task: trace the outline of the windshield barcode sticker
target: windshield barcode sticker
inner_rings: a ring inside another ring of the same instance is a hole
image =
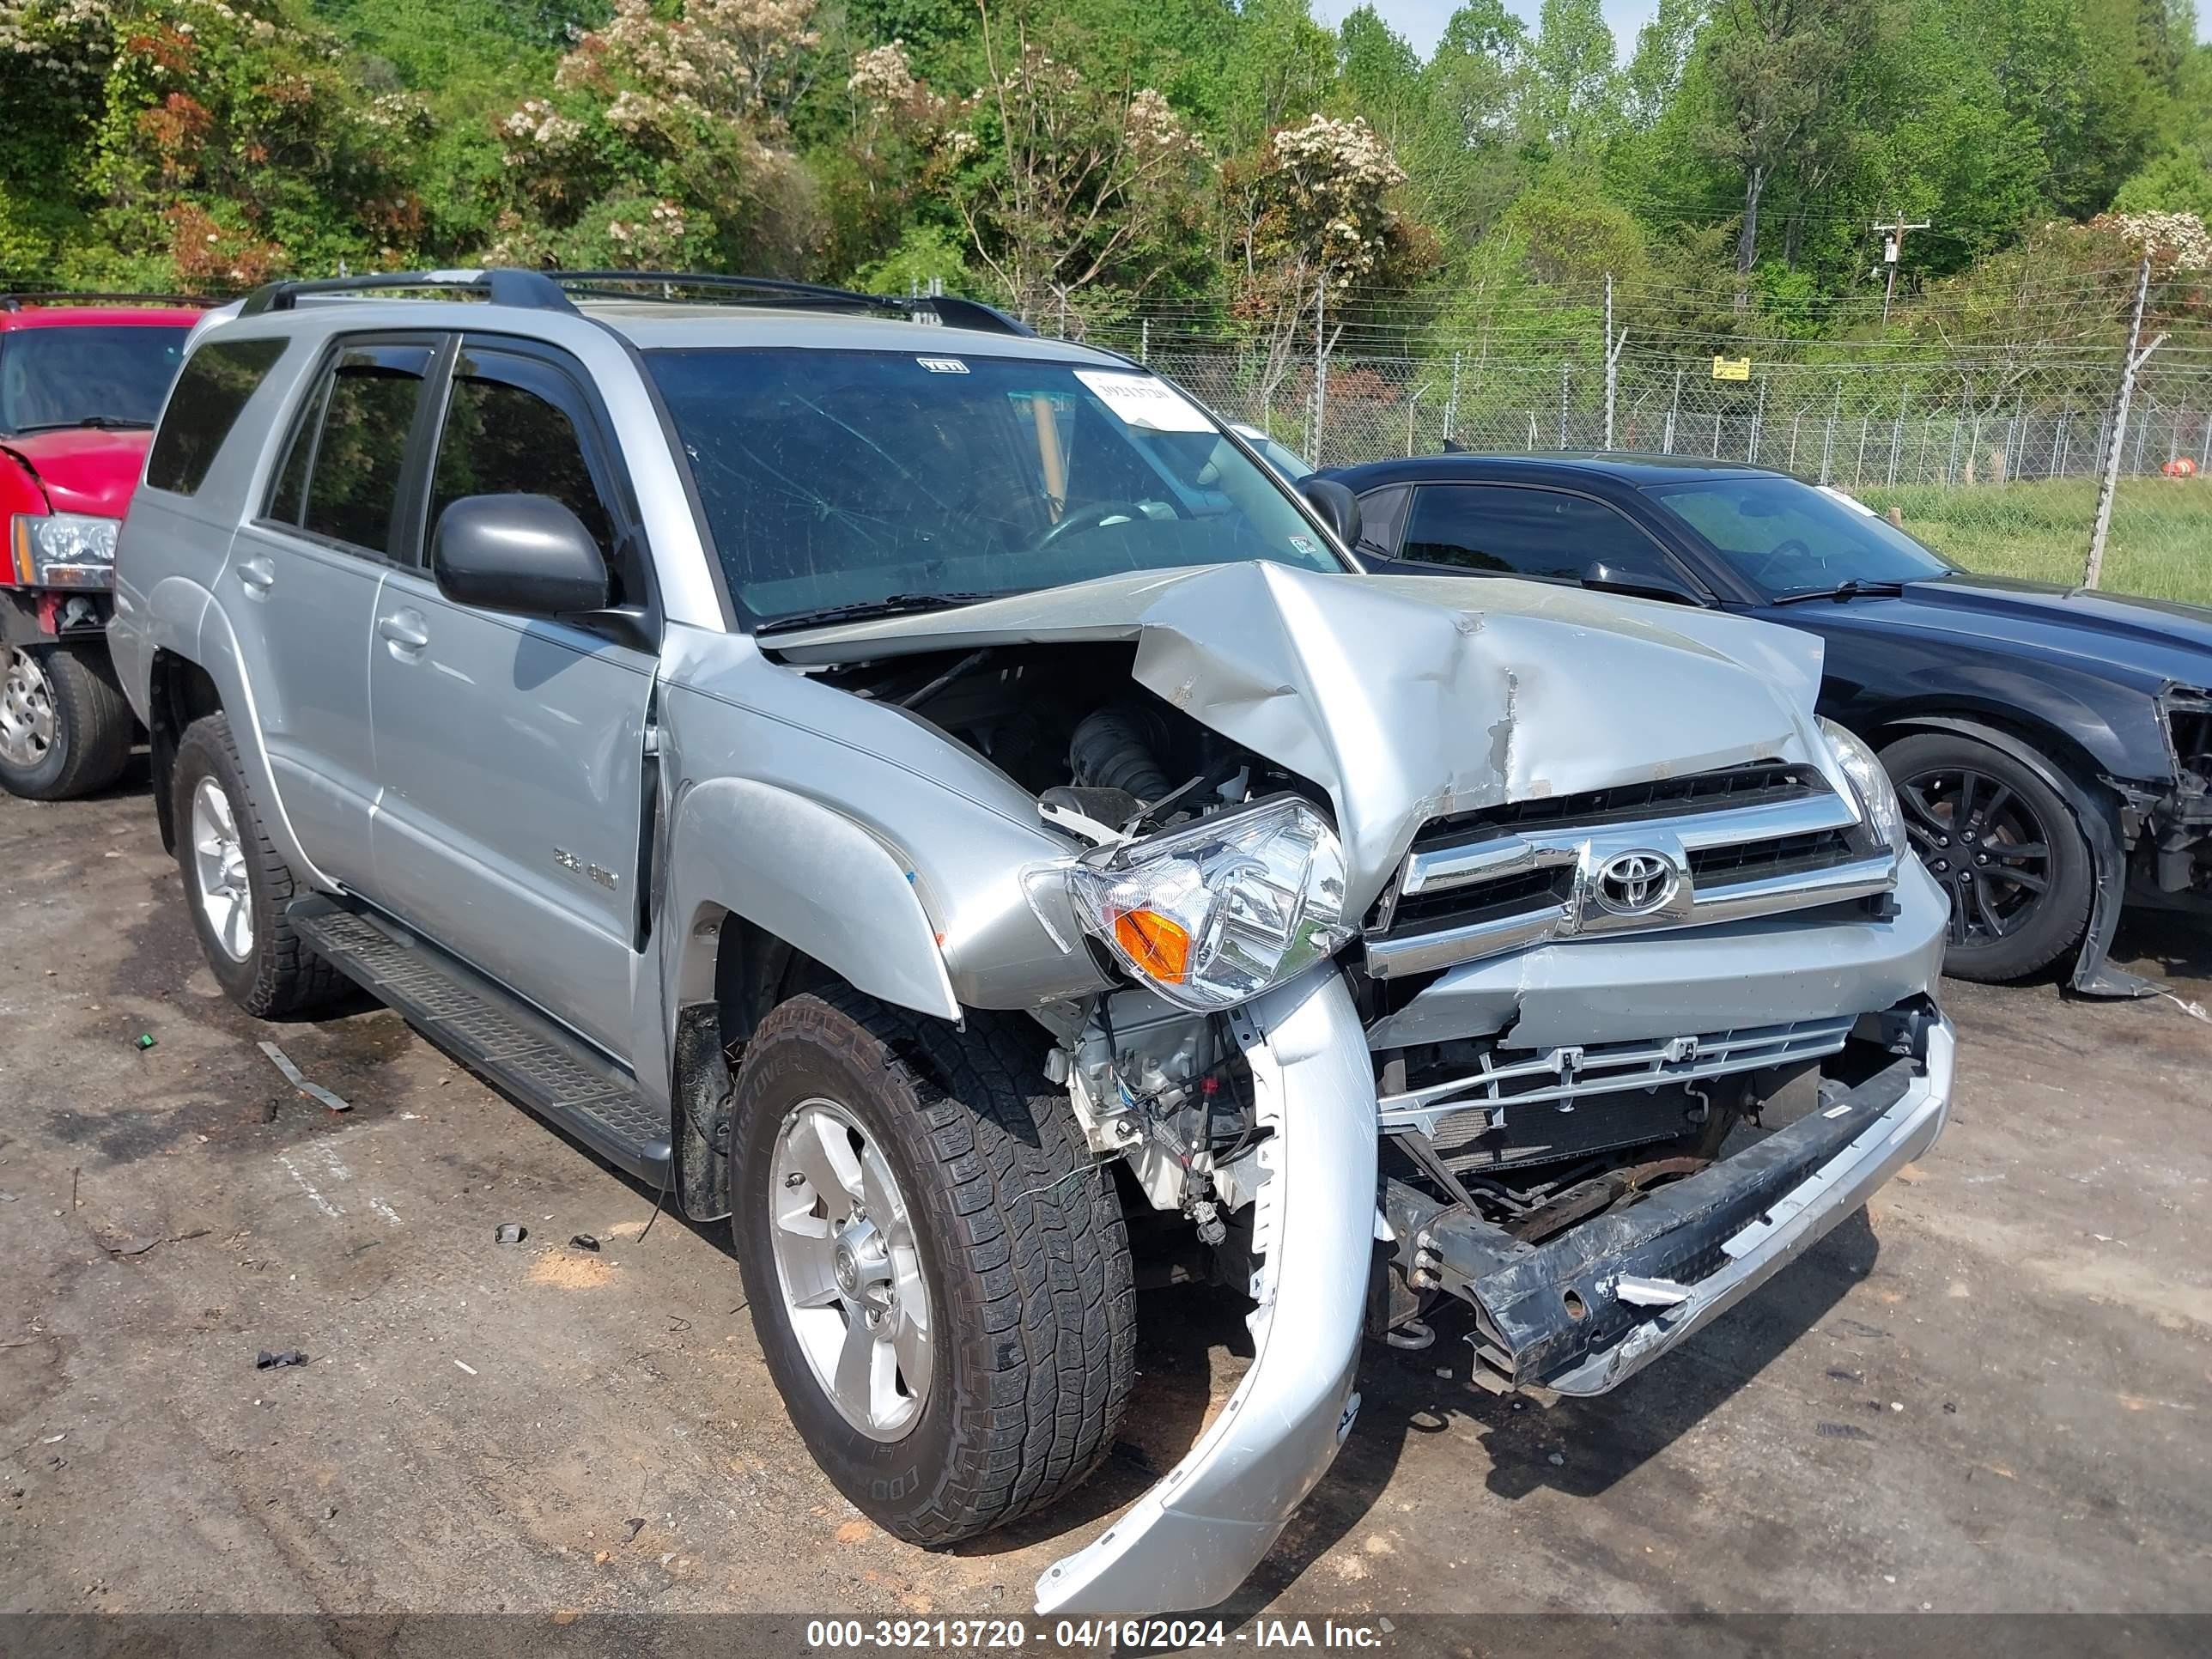
[[[1214,429],[1206,413],[1164,381],[1147,374],[1078,369],[1075,376],[1103,401],[1124,423],[1141,429],[1163,432],[1206,432]]]

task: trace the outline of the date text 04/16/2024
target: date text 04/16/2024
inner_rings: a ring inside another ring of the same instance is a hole
[[[1032,1631],[1020,1620],[821,1620],[809,1622],[805,1638],[809,1650],[954,1649],[965,1650],[1021,1650],[1035,1638],[1054,1648],[1091,1650],[1109,1643],[1128,1649],[1226,1647],[1233,1643],[1266,1649],[1379,1650],[1391,1627],[1388,1619],[1369,1623],[1275,1619],[1256,1620],[1249,1629],[1231,1630],[1221,1620],[1099,1619],[1057,1620],[1050,1628]]]

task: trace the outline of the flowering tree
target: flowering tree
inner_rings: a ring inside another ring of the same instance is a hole
[[[77,226],[87,268],[58,274],[220,288],[246,285],[298,264],[331,269],[340,261],[406,263],[422,234],[424,211],[405,176],[405,146],[421,136],[422,107],[408,97],[372,100],[348,78],[336,38],[275,0],[0,0],[0,105],[9,111],[9,141],[0,163],[0,262],[45,265]]]
[[[1407,283],[1427,269],[1432,259],[1427,235],[1399,211],[1395,197],[1407,178],[1384,141],[1360,118],[1338,119],[1316,112],[1302,124],[1273,131],[1255,155],[1230,167],[1223,178],[1231,245],[1231,313],[1250,327],[1262,349],[1261,401],[1270,403],[1293,357],[1303,322],[1322,302],[1323,289],[1338,295],[1352,288]]]
[[[1109,281],[1128,298],[1179,274],[1202,249],[1203,208],[1214,171],[1209,155],[1158,91],[1117,87],[1092,79],[1019,29],[1009,55],[985,12],[983,37],[990,80],[969,99],[949,110],[939,140],[933,179],[950,196],[977,258],[1018,305],[1069,304],[1073,296]]]
[[[497,124],[507,197],[488,258],[572,267],[799,269],[811,248],[818,224],[812,190],[789,144],[788,116],[819,69],[821,35],[813,25],[814,0],[690,0],[672,15],[660,15],[647,0],[618,0],[605,27],[582,33],[559,61],[549,94],[523,100]]]

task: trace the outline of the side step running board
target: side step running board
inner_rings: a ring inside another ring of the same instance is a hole
[[[288,908],[289,920],[315,951],[374,996],[393,1008],[436,1045],[511,1097],[566,1130],[622,1169],[656,1186],[666,1185],[672,1168],[671,1117],[640,1096],[633,1079],[586,1043],[439,948],[381,918],[317,895],[295,900]]]

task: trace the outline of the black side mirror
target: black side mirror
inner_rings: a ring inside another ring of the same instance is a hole
[[[1600,559],[1585,567],[1579,580],[1584,587],[1628,596],[1702,605],[1703,599],[1668,573],[1649,569],[1632,569],[1613,566]]]
[[[611,585],[605,556],[581,522],[565,505],[546,495],[499,493],[460,498],[446,507],[434,529],[432,551],[432,572],[441,592],[459,603],[489,610],[546,617],[604,610],[610,601]]]
[[[1356,547],[1360,536],[1361,516],[1357,497],[1342,483],[1316,475],[1309,475],[1297,481],[1294,488],[1309,506],[1312,507],[1347,550]]]

